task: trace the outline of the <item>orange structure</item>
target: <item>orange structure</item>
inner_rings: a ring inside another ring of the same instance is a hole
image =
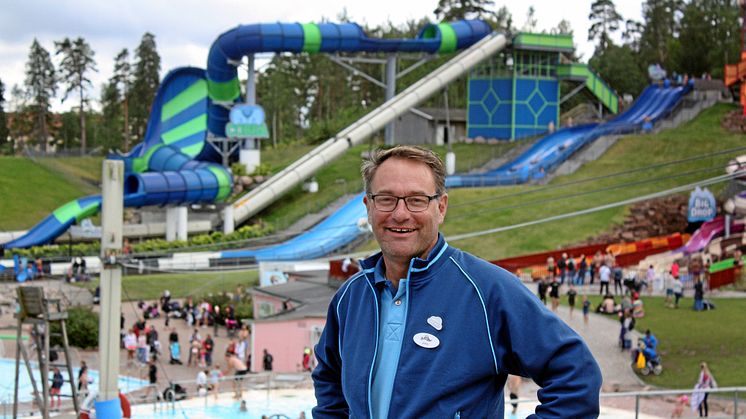
[[[740,101],[742,105],[743,115],[746,116],[746,47],[745,43],[746,39],[746,0],[737,0],[743,17],[741,40],[742,44],[741,55],[741,61],[737,64],[727,64],[725,67],[724,78],[725,84],[728,88],[739,83],[740,83]]]

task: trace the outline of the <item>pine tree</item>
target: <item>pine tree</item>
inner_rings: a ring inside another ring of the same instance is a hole
[[[535,32],[537,29],[537,25],[538,21],[535,15],[535,10],[534,6],[529,6],[526,17],[526,20],[522,29],[525,32]]]
[[[145,33],[142,38],[140,43],[135,52],[136,61],[135,66],[130,105],[130,116],[132,120],[133,131],[138,138],[142,138],[144,136],[152,103],[155,97],[159,83],[160,78],[159,76],[161,60],[156,48],[155,36],[150,33]]]
[[[62,100],[64,102],[71,92],[77,92],[79,101],[79,114],[81,155],[86,153],[87,142],[85,112],[85,106],[88,100],[86,93],[86,88],[91,86],[91,81],[85,74],[91,71],[98,72],[94,58],[95,53],[90,46],[82,37],[79,37],[72,41],[68,38],[55,43],[56,47],[56,55],[62,55],[62,59],[59,67],[62,81],[66,83],[67,87]]]
[[[491,9],[494,5],[494,0],[439,0],[438,6],[433,12],[438,19],[446,22],[463,19],[487,19],[494,18],[495,13]]]
[[[37,141],[41,145],[42,151],[46,152],[49,133],[48,123],[47,118],[51,100],[55,95],[57,84],[54,66],[51,59],[49,52],[40,45],[36,39],[34,39],[31,46],[29,56],[26,65],[26,78],[25,82],[27,95],[32,100],[31,107],[35,118],[36,124],[35,130]]]
[[[644,30],[640,39],[640,51],[642,56],[643,62],[649,64],[658,63],[664,66],[670,66],[671,51],[675,46],[679,28],[679,17],[683,8],[683,0],[647,0],[643,5],[643,12]]]
[[[588,17],[593,23],[589,29],[588,36],[589,41],[598,40],[597,50],[605,51],[612,43],[610,34],[618,30],[620,22],[623,21],[622,16],[618,13],[612,0],[595,0],[591,7],[591,12]]]
[[[123,147],[123,151],[129,151],[131,136],[129,112],[129,100],[133,85],[133,77],[131,65],[129,59],[129,51],[125,48],[115,57],[114,74],[109,84],[113,84],[121,98],[122,104],[121,108],[123,125],[123,134],[124,140]]]
[[[114,77],[110,81],[102,86],[101,99],[102,110],[101,115],[101,128],[103,139],[102,146],[106,149],[115,149],[121,147],[123,142],[122,119],[122,108],[125,102],[122,99],[120,91]]]
[[[9,135],[9,130],[7,124],[6,116],[4,107],[5,101],[5,95],[4,97],[5,88],[1,79],[0,81],[0,150],[4,150],[6,146],[6,143],[10,140]],[[12,154],[12,147],[10,150],[10,154]]]
[[[738,21],[739,9],[732,0],[692,0],[685,8],[680,23],[679,43],[683,47],[678,49],[675,59],[677,65],[676,70],[682,73],[699,76],[704,73],[711,73],[715,78],[722,77],[723,65],[738,62],[740,47],[740,26]]]

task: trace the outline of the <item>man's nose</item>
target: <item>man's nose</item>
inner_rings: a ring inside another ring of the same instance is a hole
[[[392,213],[392,217],[397,220],[409,218],[411,212],[407,209],[405,201],[403,199],[399,199]]]

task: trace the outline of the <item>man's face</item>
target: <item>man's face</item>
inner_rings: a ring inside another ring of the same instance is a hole
[[[421,212],[409,212],[403,200],[399,200],[393,212],[383,212],[375,209],[373,201],[366,196],[364,200],[367,208],[369,222],[386,261],[407,264],[412,257],[426,257],[437,241],[438,227],[444,220],[447,207],[447,193],[431,202],[426,210]],[[436,192],[434,175],[428,166],[413,160],[397,158],[390,158],[379,166],[370,184],[371,195],[386,194],[401,197],[415,195],[433,196]]]

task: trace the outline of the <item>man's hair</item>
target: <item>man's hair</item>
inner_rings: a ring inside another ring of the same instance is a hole
[[[436,189],[434,193],[441,195],[445,193],[445,180],[446,174],[444,164],[438,155],[431,150],[416,146],[401,145],[386,149],[380,148],[371,153],[370,158],[365,160],[361,166],[361,171],[364,183],[366,193],[371,193],[370,186],[377,170],[382,163],[391,158],[397,158],[411,160],[427,165],[431,172],[432,172]]]

